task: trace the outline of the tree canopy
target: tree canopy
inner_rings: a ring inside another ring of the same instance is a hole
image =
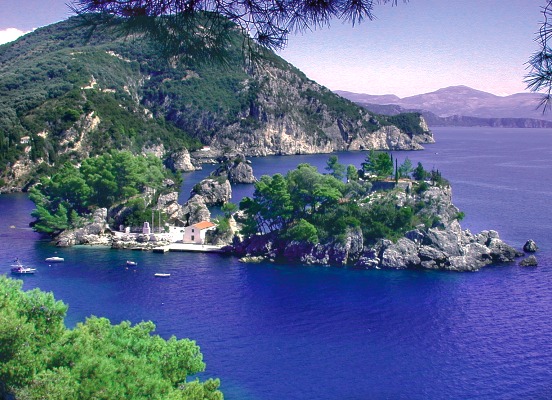
[[[413,206],[397,204],[393,195],[385,196],[378,192],[371,192],[372,184],[368,181],[362,181],[350,171],[350,179],[345,183],[331,174],[320,174],[315,167],[308,164],[300,164],[297,168],[284,175],[263,176],[255,185],[255,190],[252,198],[245,197],[240,204],[240,208],[246,212],[247,220],[242,232],[247,235],[276,233],[280,237],[286,240],[294,240],[313,243],[332,241],[344,237],[351,228],[361,228],[366,244],[382,238],[397,239],[405,232],[421,223],[431,226],[433,222],[421,212],[424,206],[423,202],[417,202]],[[412,173],[409,160],[403,168],[407,176]],[[377,153],[388,158],[385,164],[392,165],[388,153]],[[327,164],[332,166],[338,161],[333,156]],[[442,178],[434,184],[448,184]],[[372,158],[379,159],[378,155],[372,153]]]
[[[133,326],[127,321],[114,326],[105,318],[92,317],[72,329],[65,328],[64,320],[68,306],[60,301],[56,301],[52,294],[35,289],[25,293],[21,288],[23,283],[0,275],[0,398],[11,398],[11,393],[18,399],[30,400],[39,399],[75,400],[84,399],[151,399],[223,400],[222,393],[218,390],[219,380],[209,379],[203,383],[196,380],[187,381],[188,376],[204,371],[205,367],[200,350],[194,341],[172,337],[167,340],[152,334],[156,326],[151,322],[142,322]]]
[[[543,20],[538,34],[535,40],[538,44],[539,48],[531,57],[528,62],[528,66],[530,70],[525,79],[528,89],[535,92],[543,92],[544,94],[540,104],[544,112],[552,108],[552,49],[550,45],[552,38],[552,0],[547,0],[546,5],[542,9]]]
[[[100,156],[86,159],[82,163],[79,168],[68,162],[56,173],[50,177],[42,177],[39,183],[30,190],[30,197],[37,207],[31,214],[37,219],[34,225],[34,229],[41,232],[54,233],[69,228],[78,227],[82,217],[90,213],[93,209],[103,207],[108,208],[118,203],[125,203],[148,188],[159,194],[164,188],[164,179],[170,175],[169,171],[165,169],[160,160],[153,155],[145,156],[135,156],[127,151],[117,151],[113,150]],[[146,205],[142,199],[136,199],[130,202],[134,211],[141,213],[145,211]],[[133,215],[129,214],[127,219],[132,220]]]
[[[170,51],[175,54],[213,49],[220,50],[224,47],[225,33],[234,26],[238,26],[257,43],[264,47],[274,49],[285,47],[289,34],[328,26],[332,20],[341,20],[354,25],[366,19],[370,20],[374,18],[373,10],[375,5],[389,3],[396,4],[399,0],[340,0],[318,1],[294,0],[283,1],[279,0],[130,0],[73,0],[70,7],[78,14],[99,13],[105,16],[103,23],[109,23],[109,18],[116,17],[124,19],[128,30],[145,32],[160,42]],[[202,25],[196,24],[201,20]]]

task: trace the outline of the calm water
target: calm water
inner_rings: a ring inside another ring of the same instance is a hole
[[[82,247],[58,250],[27,227],[33,206],[24,195],[0,195],[0,273],[8,271],[11,259],[19,257],[39,270],[35,276],[24,277],[26,290],[35,287],[48,290],[70,305],[67,323],[70,327],[92,314],[110,318],[112,322],[154,320],[161,336],[191,337],[201,346],[208,369],[202,377],[220,376],[226,399],[547,399],[552,398],[552,265],[552,130],[445,128],[434,130],[437,143],[420,152],[396,152],[395,157],[421,161],[427,169],[437,168],[452,182],[455,204],[467,213],[462,225],[474,231],[494,228],[511,244],[518,248],[530,237],[539,244],[539,268],[523,268],[513,265],[488,267],[476,273],[454,273],[411,271],[366,271],[264,264],[246,265],[226,256],[179,253],[157,254]],[[253,158],[254,174],[284,172],[302,162],[317,164],[322,170],[328,155]],[[208,169],[185,175],[182,198],[186,197],[195,180],[209,173]],[[340,153],[341,163],[360,165],[365,153]],[[66,258],[65,263],[48,265],[43,259],[55,253]],[[249,185],[235,187],[235,201],[253,191]],[[170,279],[154,279],[154,272],[171,272]],[[125,269],[125,259],[137,260],[138,268]]]

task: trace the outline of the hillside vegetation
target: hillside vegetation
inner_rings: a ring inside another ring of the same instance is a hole
[[[364,148],[419,148],[418,141],[411,120],[374,115],[310,80],[298,70],[272,52],[259,49],[255,63],[246,61],[242,50],[243,36],[237,29],[231,32],[224,63],[194,62],[165,57],[156,45],[138,35],[127,36],[114,27],[91,33],[77,16],[62,22],[39,29],[13,42],[0,46],[0,183],[0,187],[20,188],[33,182],[31,178],[50,173],[66,161],[78,162],[111,149],[125,149],[135,153],[151,151],[164,160],[184,148],[191,152],[206,144],[222,153],[232,149],[251,155],[311,153]],[[404,123],[404,132],[393,131],[393,135],[405,135],[399,140],[388,140],[392,123],[400,126]]]

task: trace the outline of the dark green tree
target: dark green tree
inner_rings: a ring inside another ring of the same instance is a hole
[[[291,240],[306,242],[314,244],[318,242],[319,240],[316,227],[304,219],[300,219],[299,221],[290,227],[287,231],[286,237]]]
[[[412,164],[409,158],[407,157],[406,157],[402,164],[399,166],[398,171],[399,178],[405,178],[409,177],[413,170]]]
[[[325,168],[332,176],[339,180],[341,180],[344,178],[346,169],[345,165],[339,163],[338,160],[338,156],[334,155],[331,155],[327,162],[327,166]]]
[[[389,176],[393,173],[393,165],[390,154],[385,152],[377,152],[371,149],[362,165],[363,171],[370,175],[374,175],[378,178],[385,178]]]
[[[414,170],[412,174],[413,178],[418,181],[422,181],[426,179],[428,175],[428,173],[423,167],[423,166],[421,162],[418,162],[417,166]]]
[[[254,41],[262,46],[273,49],[285,47],[290,32],[299,32],[331,25],[330,21],[341,20],[355,24],[367,19],[374,19],[373,10],[375,4],[397,3],[397,0],[361,0],[357,1],[337,0],[326,2],[312,2],[301,0],[278,2],[267,0],[255,0],[244,2],[233,0],[130,0],[126,1],[112,0],[72,0],[72,10],[79,14],[84,15],[91,13],[104,15],[103,24],[108,24],[116,17],[124,19],[128,32],[140,32],[148,34],[174,55],[186,52],[195,55],[213,56],[213,52],[208,50],[222,50],[226,44],[226,33],[235,26],[250,34]],[[205,35],[198,26],[199,21],[209,31],[211,35]]]
[[[135,156],[127,151],[117,151],[113,150],[108,153],[84,160],[79,168],[67,163],[56,173],[51,177],[43,177],[38,184],[30,190],[30,197],[37,207],[31,215],[36,218],[33,228],[38,231],[53,234],[65,229],[77,227],[81,220],[94,209],[100,207],[108,208],[118,204],[129,203],[129,208],[133,210],[133,214],[128,215],[129,222],[144,220],[144,214],[149,215],[151,211],[151,204],[144,203],[144,198],[137,199],[134,197],[148,189],[153,189],[154,193],[160,194],[165,188],[164,179],[173,176],[162,164],[160,160],[152,155],[146,156]]]
[[[359,177],[357,168],[353,165],[351,164],[347,166],[346,177],[347,175],[347,182],[358,181]]]
[[[544,94],[540,104],[543,110],[543,113],[551,109],[552,105],[552,49],[550,45],[552,38],[552,0],[547,0],[545,5],[542,9],[543,20],[540,29],[536,38],[539,48],[530,58],[528,62],[530,70],[525,79],[528,89],[535,92],[543,92]]]
[[[239,208],[235,203],[229,202],[227,202],[221,206],[221,210],[224,214],[227,219],[231,217]]]

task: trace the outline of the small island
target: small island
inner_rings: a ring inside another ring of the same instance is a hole
[[[245,261],[284,260],[303,264],[395,269],[424,269],[462,271],[475,271],[488,264],[510,262],[522,254],[502,241],[496,231],[486,231],[476,234],[462,229],[459,222],[465,215],[452,204],[450,183],[436,170],[426,171],[420,162],[415,169],[408,157],[400,166],[388,153],[371,151],[359,171],[352,165],[346,167],[340,164],[336,156],[330,157],[324,174],[318,172],[314,166],[302,164],[285,175],[263,176],[257,184],[253,198],[244,198],[240,205],[243,215],[242,239],[235,239],[230,249]],[[347,183],[342,182],[346,174]]]

